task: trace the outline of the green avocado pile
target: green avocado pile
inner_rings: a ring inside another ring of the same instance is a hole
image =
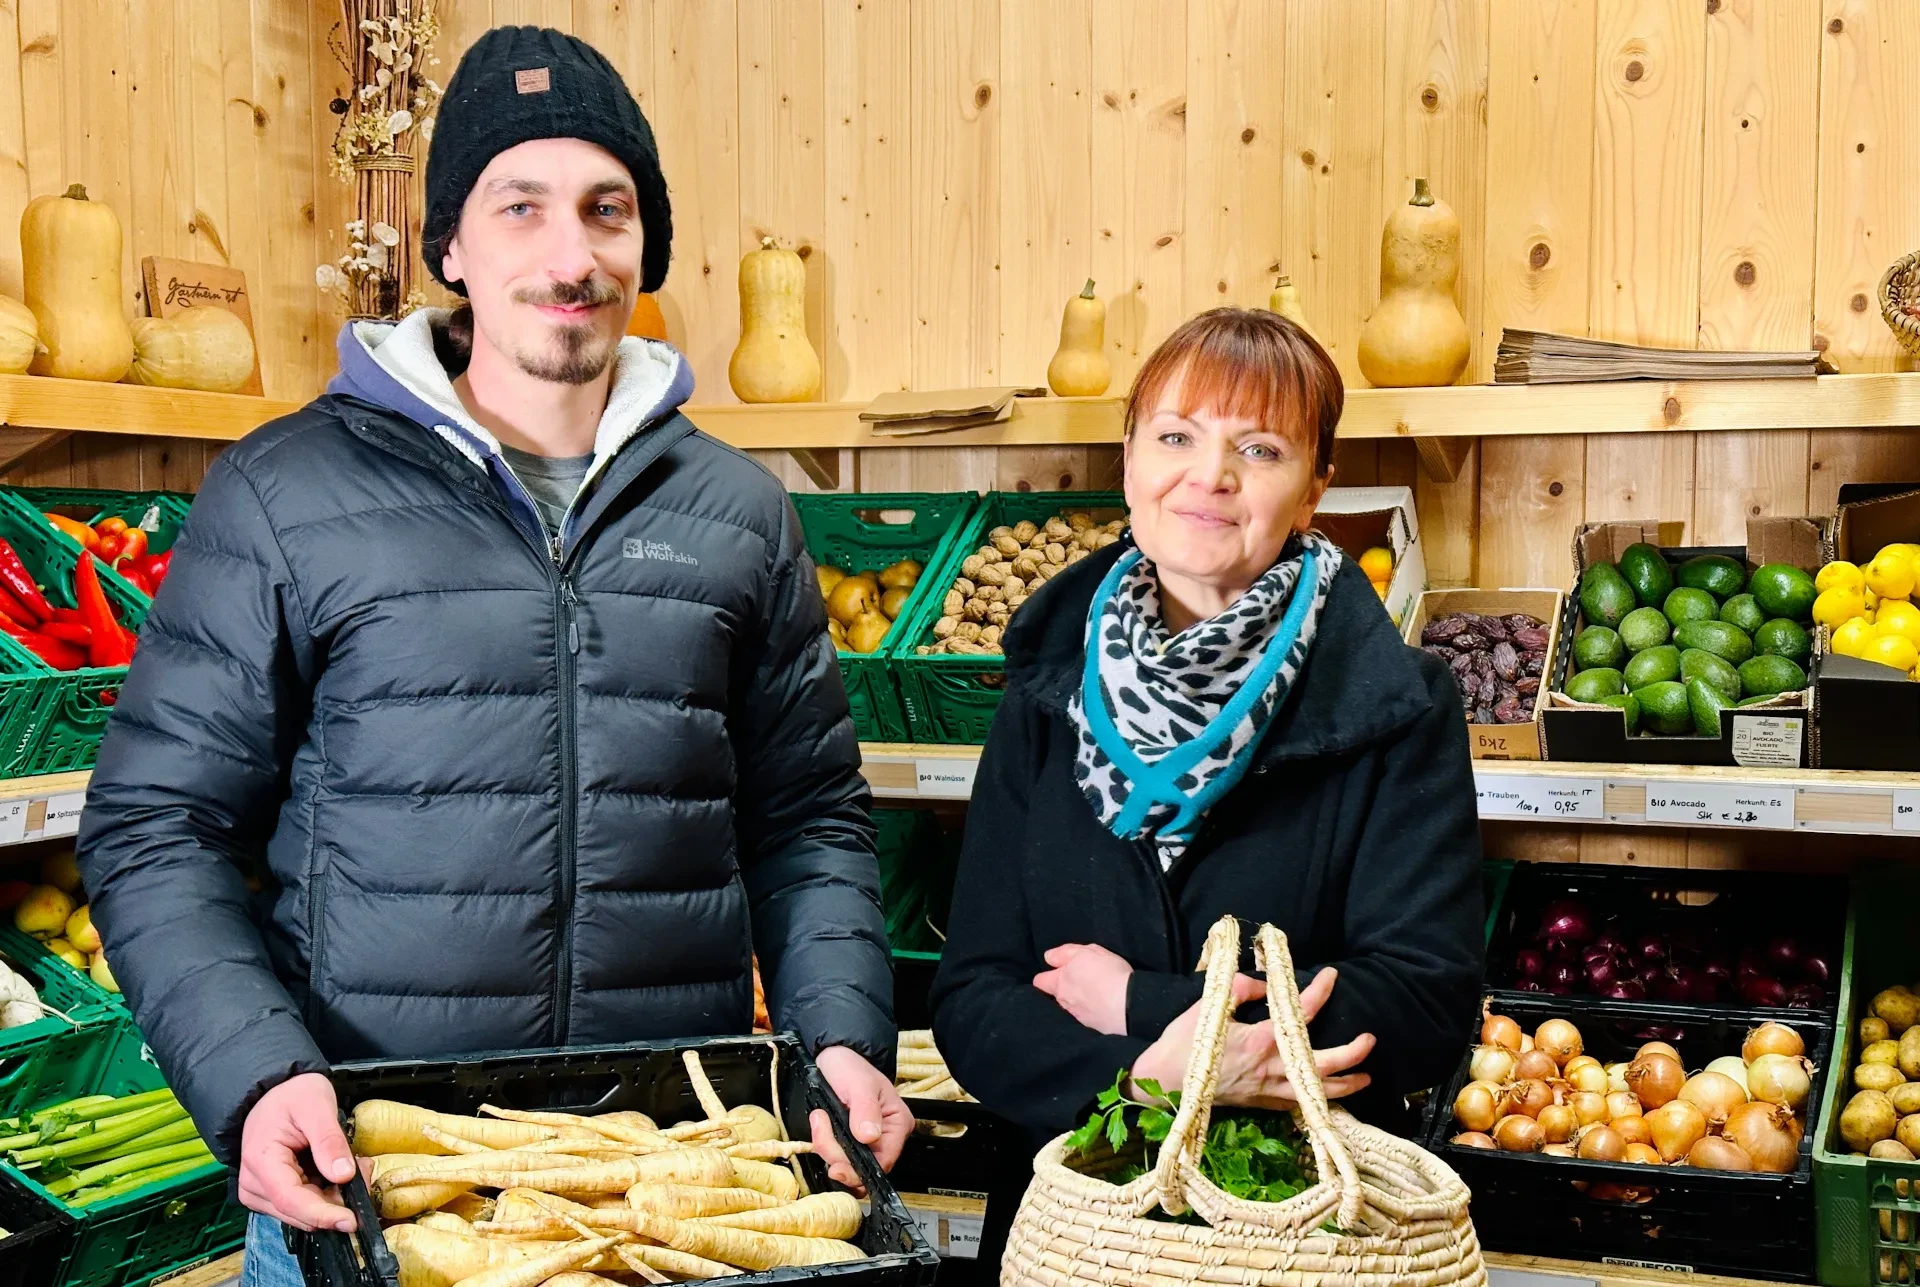
[[[1563,691],[1572,700],[1621,707],[1630,734],[1719,736],[1721,711],[1805,689],[1812,640],[1807,626],[1816,592],[1809,572],[1786,564],[1766,564],[1748,575],[1742,563],[1722,555],[1700,555],[1672,567],[1658,547],[1638,542],[1625,550],[1617,564],[1596,561],[1582,575],[1577,595],[1586,625],[1571,641],[1572,669]]]

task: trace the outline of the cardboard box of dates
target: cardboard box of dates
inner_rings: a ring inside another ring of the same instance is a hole
[[[1445,660],[1453,671],[1466,713],[1474,758],[1529,760],[1542,759],[1539,725],[1559,637],[1564,595],[1556,590],[1428,590],[1416,602],[1402,633],[1407,642]],[[1494,701],[1482,702],[1490,691]]]

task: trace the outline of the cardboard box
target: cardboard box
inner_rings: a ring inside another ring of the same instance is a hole
[[[1402,636],[1410,646],[1420,647],[1422,630],[1429,621],[1450,613],[1467,612],[1496,617],[1523,612],[1542,621],[1549,633],[1540,686],[1534,696],[1531,721],[1520,724],[1484,724],[1468,722],[1472,754],[1475,759],[1538,760],[1542,755],[1538,721],[1545,704],[1559,642],[1564,596],[1560,591],[1455,589],[1428,591],[1420,595],[1406,621]]]
[[[1825,768],[1920,771],[1920,684],[1889,666],[1833,654],[1828,648],[1814,679],[1818,766]],[[1839,508],[1830,527],[1826,556],[1866,564],[1880,548],[1889,543],[1920,541],[1920,490],[1912,487],[1892,491],[1885,485],[1849,485],[1841,489]],[[1823,646],[1830,641],[1830,631],[1819,630]]]
[[[1425,590],[1427,577],[1412,489],[1405,487],[1328,488],[1315,515],[1315,526],[1355,561],[1370,547],[1391,549],[1394,557],[1394,570],[1384,603],[1397,629],[1404,623],[1418,596]]]
[[[1720,737],[1627,735],[1623,714],[1613,707],[1573,701],[1561,691],[1572,669],[1571,641],[1587,624],[1578,601],[1579,581],[1593,561],[1616,562],[1625,549],[1636,542],[1658,543],[1658,524],[1650,521],[1616,521],[1581,526],[1574,539],[1574,589],[1566,596],[1559,646],[1553,659],[1551,692],[1541,716],[1543,758],[1555,761],[1679,764],[1760,767],[1803,767],[1811,761],[1812,691],[1782,695],[1768,702],[1724,714]],[[1661,548],[1670,563],[1676,564],[1702,554],[1722,554],[1743,562],[1749,571],[1765,563],[1782,562],[1813,571],[1823,559],[1826,524],[1816,518],[1770,517],[1749,519],[1747,546]],[[1816,632],[1809,674],[1818,669],[1822,647]]]

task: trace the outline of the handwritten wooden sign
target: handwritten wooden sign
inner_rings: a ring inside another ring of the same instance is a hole
[[[259,396],[263,391],[257,343],[251,311],[250,296],[243,271],[229,266],[149,256],[141,264],[149,317],[170,318],[195,307],[216,307],[234,314],[246,325],[255,342],[255,360],[249,381],[237,392]]]

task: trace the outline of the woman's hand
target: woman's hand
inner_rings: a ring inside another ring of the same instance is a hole
[[[1243,1106],[1288,1111],[1298,1106],[1295,1092],[1277,1048],[1272,1023],[1229,1023],[1215,1102],[1227,1106]],[[1158,1039],[1137,1059],[1131,1071],[1132,1080],[1151,1079],[1170,1089],[1180,1084],[1188,1062],[1199,1006],[1198,1002],[1169,1024]],[[1343,1046],[1314,1052],[1316,1066],[1328,1100],[1349,1096],[1370,1084],[1369,1074],[1352,1071],[1373,1052],[1375,1037],[1364,1032]],[[1337,971],[1325,967],[1301,993],[1302,1014],[1310,1023],[1327,1001],[1337,977]],[[1243,974],[1235,976],[1233,998],[1236,1007],[1265,996],[1265,982]]]
[[[1081,1024],[1105,1035],[1126,1035],[1126,999],[1132,968],[1123,958],[1100,946],[1091,944],[1064,944],[1047,951],[1043,957],[1051,968],[1034,976],[1033,985],[1052,998]]]

